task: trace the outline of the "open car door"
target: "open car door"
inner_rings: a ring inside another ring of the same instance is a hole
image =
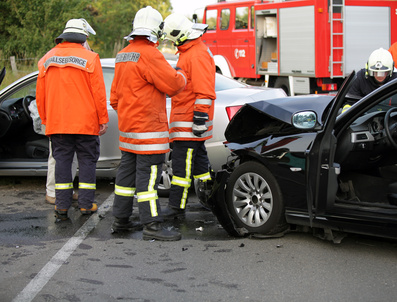
[[[3,67],[0,73],[0,86],[6,74],[6,69],[7,68]]]
[[[338,186],[337,176],[339,173],[340,168],[338,164],[334,162],[337,141],[334,135],[334,127],[338,112],[344,101],[347,93],[355,76],[354,70],[342,85],[325,119],[323,129],[319,132],[309,150],[307,150],[306,171],[307,197],[308,212],[310,219],[310,225],[312,226],[313,218],[317,215],[324,213],[328,201],[334,201]]]

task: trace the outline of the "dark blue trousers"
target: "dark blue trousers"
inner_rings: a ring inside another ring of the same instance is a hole
[[[185,209],[187,203],[189,187],[190,188],[192,179],[201,179],[205,181],[210,179],[210,163],[207,155],[207,151],[205,145],[205,141],[174,141],[172,147],[172,157],[171,155],[172,163],[173,175],[170,192],[169,201],[169,207],[176,208]]]
[[[78,204],[80,208],[90,209],[95,198],[96,180],[96,164],[99,158],[100,148],[99,137],[94,135],[66,134],[55,134],[50,137],[51,140],[53,156],[56,162],[55,169],[55,179],[56,205],[58,209],[69,209],[72,203],[73,187],[73,181],[71,171],[72,160],[75,152],[77,155],[79,170],[79,191]]]
[[[140,220],[143,225],[151,222],[162,222],[160,205],[157,193],[157,189],[161,178],[162,166],[165,160],[165,154],[152,154],[146,155],[138,154],[122,151],[121,163],[116,175],[115,196],[113,207],[113,216],[120,218],[127,218],[131,216],[133,211],[133,199],[137,198]]]

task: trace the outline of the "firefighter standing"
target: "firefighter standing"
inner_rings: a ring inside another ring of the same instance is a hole
[[[188,74],[188,81],[185,90],[172,98],[170,125],[170,140],[173,144],[172,159],[173,176],[172,180],[168,207],[162,211],[164,219],[184,218],[191,178],[205,183],[211,180],[210,171],[210,164],[204,142],[212,137],[215,91],[215,75],[216,69],[212,54],[208,48],[202,41],[201,37],[209,25],[193,23],[184,16],[174,13],[165,19],[164,30],[166,34],[165,38],[171,40],[178,49],[179,55],[178,65]]]
[[[76,152],[79,165],[79,188],[78,205],[82,214],[90,214],[97,211],[97,205],[94,201],[96,185],[96,165],[99,155],[99,136],[107,131],[108,115],[106,104],[106,93],[102,70],[98,54],[86,49],[83,45],[90,33],[96,34],[85,19],[72,19],[67,22],[63,33],[55,40],[57,45],[46,54],[38,63],[39,73],[37,84],[36,98],[38,110],[43,123],[46,127],[45,134],[50,137],[53,155],[55,159],[55,185],[56,193],[55,210],[56,216],[62,220],[67,219],[67,213],[72,203],[73,185],[71,167],[74,155]]]
[[[149,240],[154,239],[171,241],[181,239],[181,234],[175,231],[162,228],[162,222],[161,211],[157,193],[157,189],[161,176],[162,166],[165,160],[165,155],[169,150],[169,141],[168,122],[166,110],[166,94],[172,96],[183,90],[186,84],[186,74],[181,70],[172,68],[157,48],[158,44],[157,40],[162,36],[163,18],[158,11],[149,6],[138,11],[133,22],[133,30],[127,38],[130,44],[118,53],[116,59],[115,75],[111,90],[111,106],[118,112],[118,122],[120,135],[119,142],[122,154],[120,166],[116,175],[115,196],[113,208],[114,221],[112,227],[113,232],[134,230],[139,226],[130,221],[134,195],[137,198],[140,220],[143,225],[143,240]]]

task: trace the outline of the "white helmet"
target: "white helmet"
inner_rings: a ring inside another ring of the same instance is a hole
[[[133,36],[147,36],[151,42],[156,43],[158,39],[162,38],[163,32],[163,28],[164,24],[163,19],[161,15],[157,10],[152,8],[151,5],[141,9],[137,12],[133,21],[133,30],[129,35],[124,38],[128,40],[133,39]]]
[[[78,33],[86,35],[88,38],[89,34],[97,35],[96,34],[96,33],[86,20],[82,18],[78,19],[72,19],[67,22],[64,30],[63,33]]]
[[[379,75],[379,73],[386,72],[386,75],[392,76],[392,73],[394,68],[394,64],[392,56],[390,52],[389,51],[382,48],[376,49],[378,50],[373,51],[369,57],[367,65],[367,71],[369,76],[373,76],[376,71]]]
[[[164,21],[164,27],[165,39],[171,40],[176,46],[180,46],[187,40],[193,40],[198,38],[204,34],[207,29],[208,25],[206,24],[195,23],[191,22],[188,18],[183,15],[177,13],[173,13],[167,17]]]
[[[72,19],[67,22],[64,30],[62,34],[55,39],[55,42],[58,44],[64,40],[71,42],[78,43],[84,43],[89,35],[90,34],[96,35],[96,32],[94,30],[85,19],[81,18],[79,19]]]

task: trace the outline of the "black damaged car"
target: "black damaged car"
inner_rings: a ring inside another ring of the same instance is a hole
[[[288,97],[256,102],[244,105],[231,120],[225,132],[226,145],[232,152],[232,156],[217,174],[207,205],[214,213],[225,230],[232,236],[255,236],[259,237],[280,236],[291,230],[309,229],[322,238],[338,242],[349,232],[397,239],[397,81],[390,82],[360,100],[353,102],[347,95],[348,88],[355,76],[354,71],[346,80],[336,96],[325,95]],[[343,105],[354,103],[349,109],[341,113]]]

